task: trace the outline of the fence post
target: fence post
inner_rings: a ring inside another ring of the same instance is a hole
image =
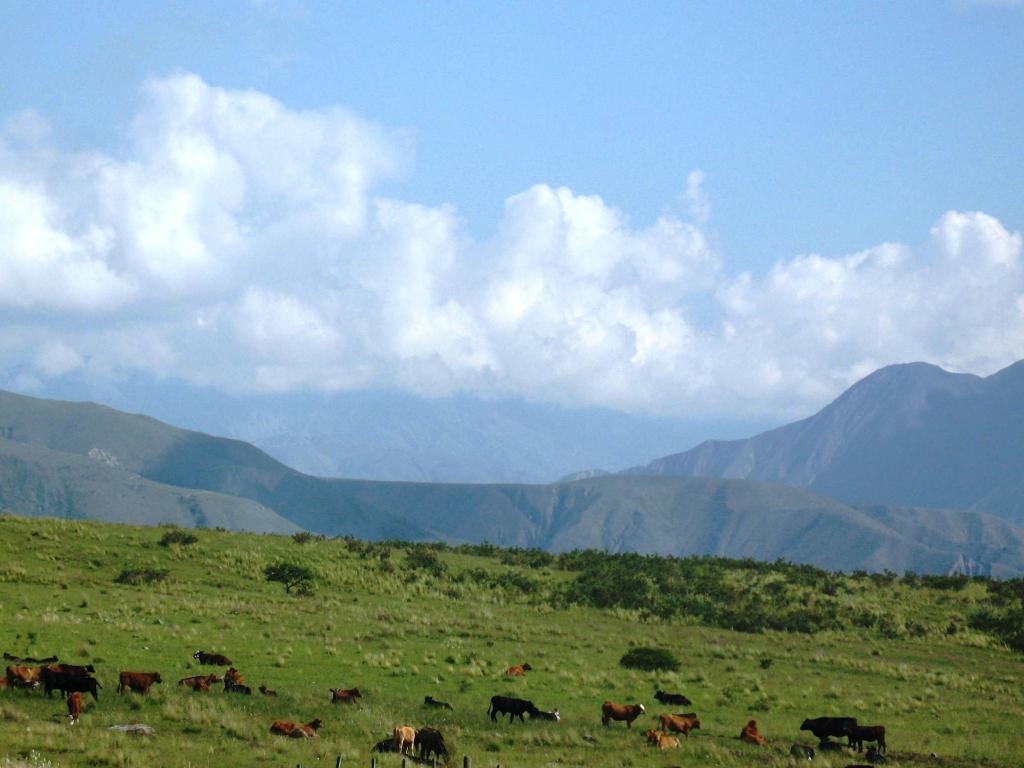
[[[464,755],[463,762],[463,768],[471,768],[471,760],[469,756],[468,755]]]
[[[377,768],[377,758],[372,756],[371,761],[371,768]]]
[[[335,768],[341,768],[341,757],[339,754],[336,759],[336,763]]]

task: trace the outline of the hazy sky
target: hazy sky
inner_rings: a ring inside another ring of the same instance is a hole
[[[0,367],[19,388],[70,374],[168,376],[237,392],[397,387],[428,395],[471,392],[674,414],[753,412],[800,415],[880,365],[917,359],[984,374],[1024,356],[1024,284],[1020,233],[1024,220],[1024,5],[1015,2],[787,3],[312,3],[29,3],[0,0]]]

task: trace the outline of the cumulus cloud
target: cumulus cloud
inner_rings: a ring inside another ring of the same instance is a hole
[[[378,195],[375,187],[402,168],[409,153],[403,134],[367,122],[341,108],[295,112],[263,93],[214,88],[193,74],[179,74],[145,83],[140,110],[119,153],[63,153],[52,147],[49,126],[34,112],[12,117],[0,133],[0,306],[8,331],[0,334],[0,362],[48,378],[82,370],[109,376],[135,370],[231,390],[275,391],[393,387],[434,395],[465,391],[659,412],[798,414],[829,399],[853,380],[886,363],[925,359],[957,369],[987,372],[1024,355],[1024,278],[1021,273],[1021,236],[982,212],[947,212],[919,244],[881,243],[844,256],[800,255],[778,261],[765,274],[731,273],[710,232],[711,209],[700,170],[685,179],[685,212],[638,226],[600,197],[540,183],[509,197],[494,235],[473,241],[453,206],[428,206]]]

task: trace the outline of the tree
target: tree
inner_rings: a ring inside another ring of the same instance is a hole
[[[314,575],[310,568],[293,563],[279,561],[279,562],[265,566],[264,573],[266,580],[284,584],[286,593],[291,593],[294,588],[298,594],[311,594]]]

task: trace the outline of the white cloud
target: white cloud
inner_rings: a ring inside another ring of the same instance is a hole
[[[406,153],[402,135],[381,129],[339,108],[297,112],[261,93],[213,88],[192,74],[151,80],[120,156],[61,153],[49,145],[49,127],[33,112],[14,117],[0,136],[0,312],[17,322],[18,334],[0,335],[0,362],[52,378],[81,368],[113,376],[130,369],[230,389],[290,390],[395,387],[433,395],[462,390],[665,412],[800,414],[882,364],[920,359],[985,373],[1024,355],[1024,280],[1021,273],[1021,237],[984,212],[949,212],[940,217],[922,245],[882,243],[839,258],[808,254],[779,261],[763,275],[730,274],[706,227],[711,213],[700,170],[685,179],[689,221],[669,216],[639,227],[599,197],[539,184],[509,197],[494,236],[474,243],[452,206],[432,207],[375,195],[375,184],[398,170]]]

